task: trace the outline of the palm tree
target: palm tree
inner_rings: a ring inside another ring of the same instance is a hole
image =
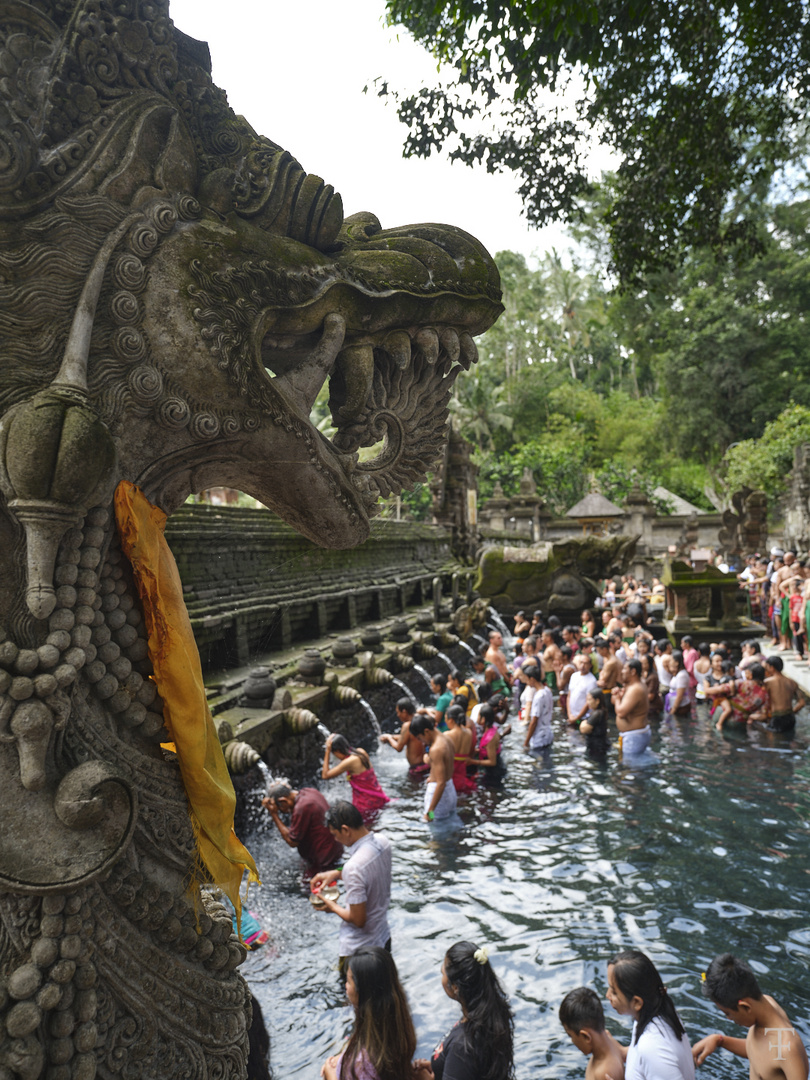
[[[455,392],[449,407],[457,421],[459,430],[464,437],[482,449],[491,450],[495,448],[495,431],[507,432],[512,430],[513,419],[508,410],[505,386],[494,386],[491,381],[477,372],[471,372],[456,383]]]

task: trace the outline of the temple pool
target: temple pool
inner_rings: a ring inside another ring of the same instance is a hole
[[[461,812],[466,827],[456,838],[437,844],[420,821],[422,789],[408,779],[404,757],[383,746],[373,759],[384,788],[398,800],[384,810],[377,825],[395,844],[391,920],[393,953],[410,1000],[419,1041],[418,1055],[427,1057],[459,1013],[441,989],[440,964],[449,944],[464,938],[489,945],[490,958],[510,995],[515,1013],[517,1077],[521,1079],[583,1077],[586,1059],[569,1043],[557,1019],[558,1004],[569,988],[588,983],[604,998],[606,958],[621,947],[645,950],[659,967],[692,1041],[711,1030],[732,1032],[733,1026],[700,994],[701,973],[715,954],[732,950],[752,964],[764,990],[779,999],[810,1047],[810,758],[810,716],[802,715],[795,738],[718,736],[705,718],[658,724],[653,744],[659,762],[643,768],[627,768],[612,756],[603,768],[584,758],[579,735],[567,732],[555,711],[555,745],[546,764],[522,754],[519,724],[506,740],[507,777],[502,790],[473,793]],[[261,915],[274,943],[250,956],[242,969],[263,1008],[272,1043],[272,1064],[276,1080],[317,1077],[323,1058],[336,1051],[352,1022],[336,972],[338,918],[314,911],[308,901],[296,852],[283,844],[267,818],[244,838],[257,860],[266,884],[251,894],[249,906]],[[698,1072],[698,1077],[744,1077],[748,1065],[726,1053],[717,1053]],[[628,1026],[605,1005],[609,1029],[626,1042]],[[348,784],[340,778],[323,785],[327,798],[348,797]]]

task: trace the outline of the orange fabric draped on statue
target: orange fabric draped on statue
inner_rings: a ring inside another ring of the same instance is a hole
[[[131,563],[136,586],[142,602],[148,637],[148,648],[157,687],[164,704],[164,718],[177,756],[201,861],[211,878],[232,901],[238,917],[242,914],[239,890],[245,868],[249,871],[249,881],[260,881],[253,858],[234,833],[235,793],[207,703],[200,660],[185,603],[176,563],[164,535],[167,514],[151,504],[134,484],[122,480],[115,493],[115,513],[123,551]]]

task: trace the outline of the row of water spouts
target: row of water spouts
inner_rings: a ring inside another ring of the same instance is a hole
[[[489,610],[491,627],[500,631],[508,648],[515,639],[495,609],[490,606]],[[366,713],[375,733],[378,737],[382,734],[379,720],[372,706],[365,698],[361,698],[359,703]],[[394,677],[392,681],[416,707],[420,704],[410,688],[399,678]],[[415,663],[412,669],[423,678],[428,689],[432,690],[432,677],[422,665]],[[257,764],[266,787],[272,782],[272,776],[266,763],[260,759]],[[320,720],[315,727],[326,743],[331,733]],[[440,651],[436,654],[447,666],[450,671],[456,666],[446,653]],[[472,659],[476,658],[476,653],[465,641],[459,641],[459,645],[467,651]],[[487,644],[486,639],[477,634],[473,634],[474,638],[482,644]]]
[[[373,708],[365,698],[361,698],[359,703],[366,713],[375,733],[378,737],[382,734],[379,720]],[[503,634],[505,644],[512,641],[513,637],[494,608],[490,608],[491,624]],[[257,764],[265,791],[274,779],[266,763],[260,759]],[[418,707],[419,703],[413,691],[399,678],[394,677],[392,683]],[[412,669],[423,678],[428,690],[432,690],[432,677],[422,665],[415,663]],[[315,727],[325,742],[332,733],[320,720]],[[456,666],[444,652],[439,651],[437,655],[451,670]],[[472,659],[476,658],[476,653],[465,641],[459,641],[459,645],[467,651]],[[486,644],[486,639],[475,633],[474,638],[482,644]]]

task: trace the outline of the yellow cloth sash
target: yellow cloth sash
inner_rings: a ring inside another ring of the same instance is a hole
[[[183,597],[182,586],[175,561],[164,535],[166,513],[151,504],[134,484],[122,480],[115,493],[115,513],[123,551],[131,563],[136,586],[142,602],[148,637],[148,650],[158,690],[164,702],[164,718],[176,752],[189,806],[189,810],[200,859],[212,880],[229,897],[240,921],[241,905],[239,890],[245,868],[249,871],[249,882],[260,882],[254,860],[233,832],[235,793],[207,703],[199,655]]]

